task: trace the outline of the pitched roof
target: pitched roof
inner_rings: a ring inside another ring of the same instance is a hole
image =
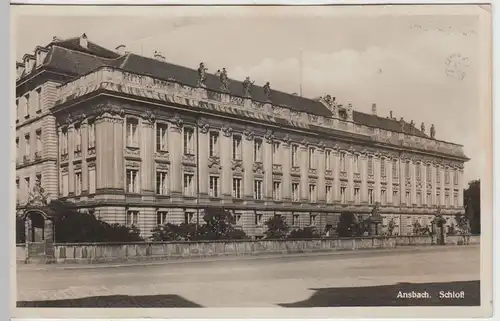
[[[121,55],[115,52],[89,41],[87,43],[87,48],[80,46],[80,37],[74,37],[68,39],[62,40],[54,39],[48,46],[52,45],[56,45],[62,47],[73,50],[83,52],[94,55],[104,58],[111,58],[109,59],[117,58]]]

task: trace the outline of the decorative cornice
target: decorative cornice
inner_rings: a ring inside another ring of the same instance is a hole
[[[107,114],[114,116],[124,117],[125,113],[124,109],[110,104],[99,104],[95,109],[95,113],[97,117],[101,117]]]

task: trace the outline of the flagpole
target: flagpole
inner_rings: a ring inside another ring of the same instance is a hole
[[[299,68],[300,76],[299,80],[300,84],[300,95],[302,98],[302,80],[303,74],[302,67],[303,63],[302,58],[303,53],[302,52],[302,48],[300,49],[299,64]]]

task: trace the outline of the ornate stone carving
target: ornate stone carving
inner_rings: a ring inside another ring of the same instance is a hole
[[[401,117],[400,120],[400,128],[401,132],[403,132],[404,134],[405,130],[405,123],[403,117]]]
[[[126,167],[129,168],[139,168],[140,166],[140,162],[136,161],[126,161]]]
[[[243,85],[244,97],[251,97],[251,93],[252,87],[255,81],[251,81],[250,78],[251,77],[246,77],[245,82],[244,80]]]
[[[49,197],[49,193],[45,193],[40,181],[36,179],[35,185],[33,188],[32,192],[29,193],[28,200],[26,206],[27,207],[38,207],[47,205],[50,201]]]
[[[184,122],[180,115],[176,114],[169,120],[169,121],[173,127],[174,128],[180,131],[182,129]]]
[[[101,117],[106,114],[112,115],[115,116],[124,117],[125,113],[125,109],[109,104],[100,104],[95,108],[95,112],[97,117]]]
[[[292,175],[293,174],[300,175],[300,167],[298,166],[293,166],[295,167],[291,167],[290,171]]]
[[[197,86],[200,87],[205,87],[206,75],[206,71],[208,70],[205,66],[203,62],[202,61],[199,65],[198,72],[198,77]]]
[[[282,165],[277,164],[273,164],[273,173],[282,173]]]
[[[233,130],[228,124],[224,124],[222,128],[222,131],[225,137],[231,137],[233,132]]]
[[[263,175],[264,173],[264,168],[263,163],[259,162],[254,162],[252,168],[252,169],[255,174],[258,174]]]
[[[308,171],[308,175],[311,176],[317,176],[317,169],[309,168]]]
[[[236,172],[243,172],[244,168],[243,167],[243,162],[240,160],[233,160],[235,159],[231,160],[231,169]]]
[[[274,136],[273,132],[271,130],[267,130],[265,136],[264,136],[267,143],[272,144],[274,140],[275,137]]]
[[[165,162],[169,162],[169,152],[167,151],[156,151],[154,155],[155,159],[157,159],[159,161]]]
[[[267,83],[263,86],[265,98],[268,101],[270,101],[271,95],[271,91],[270,82],[265,82]]]
[[[252,141],[254,138],[254,132],[249,130],[245,130],[244,133],[245,138],[250,141]]]
[[[184,154],[182,157],[182,162],[186,164],[192,164],[196,163],[196,156],[191,154],[187,155],[188,154]]]
[[[220,86],[221,91],[225,92],[229,92],[229,82],[227,74],[226,68],[223,68],[221,73],[220,71],[219,73],[219,77],[221,84],[221,88]]]
[[[282,140],[285,145],[290,146],[291,142],[292,142],[291,138],[287,133]]]
[[[221,169],[220,158],[216,156],[212,156],[208,158],[208,167],[211,168]]]
[[[159,170],[160,170],[168,172],[169,169],[169,165],[166,163],[156,163],[156,169]]]
[[[156,115],[155,114],[152,110],[148,109],[142,115],[143,120],[147,122],[149,125],[153,125],[156,119]]]
[[[210,127],[208,123],[203,118],[199,118],[201,119],[198,119],[197,124],[201,133],[206,134],[208,131]]]
[[[326,148],[326,143],[325,145],[324,141],[321,141],[319,142],[317,147],[322,151]]]

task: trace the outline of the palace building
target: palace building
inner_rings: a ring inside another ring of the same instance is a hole
[[[273,215],[283,215],[293,227],[315,226],[322,230],[328,225],[335,225],[342,211],[368,215],[377,203],[386,226],[389,219],[396,221],[395,232],[401,235],[411,233],[415,220],[427,226],[439,206],[450,227],[454,222],[454,214],[463,213],[463,166],[467,159],[461,145],[437,140],[435,126],[430,126],[428,135],[423,124],[417,128],[413,122],[377,115],[375,103],[370,114],[356,111],[351,104],[340,104],[332,95],[311,99],[274,90],[269,83],[257,87],[248,77],[245,81],[230,80],[225,69],[209,74],[203,63],[191,69],[169,63],[158,51],[150,58],[127,52],[123,45],[112,51],[91,42],[85,35],[65,40],[55,38],[46,46],[39,46],[17,63],[16,98],[16,167],[17,209],[22,210],[34,186],[39,182],[52,199],[61,198],[74,202],[83,210],[87,210],[107,221],[137,226],[146,238],[158,223],[202,222],[202,209],[212,206],[223,207],[235,215],[238,226],[255,238],[263,235],[265,221]]]

